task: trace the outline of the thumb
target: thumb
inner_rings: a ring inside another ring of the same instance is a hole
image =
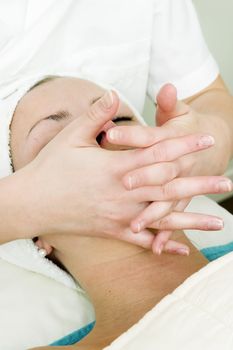
[[[183,102],[177,100],[177,91],[174,85],[170,84],[167,84],[162,87],[157,96],[157,101],[156,122],[158,126],[160,126],[167,122],[167,121],[171,119],[185,114],[189,112],[190,110],[189,106]]]
[[[69,140],[73,145],[77,146],[84,146],[97,145],[96,138],[100,132],[105,130],[110,127],[112,118],[116,115],[119,105],[119,98],[117,94],[113,91],[107,91],[103,96],[90,106],[86,112],[71,123],[61,132],[66,141]]]

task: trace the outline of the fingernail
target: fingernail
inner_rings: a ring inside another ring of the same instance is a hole
[[[119,130],[115,130],[115,128],[113,128],[108,131],[108,136],[110,140],[119,140],[121,135],[121,132]]]
[[[131,191],[135,186],[136,182],[135,183],[135,178],[131,176],[129,176],[128,179],[127,184],[128,182],[128,187]]]
[[[168,249],[167,252],[172,254],[176,254],[184,256],[189,256],[189,249],[185,248],[179,248],[177,249]]]
[[[189,250],[185,248],[179,248],[181,249],[177,249],[177,253],[180,255],[187,256],[189,256]]]
[[[145,225],[144,221],[141,221],[136,224],[137,229],[137,233],[138,233],[144,229],[144,225]]]
[[[233,187],[233,185],[231,181],[229,180],[222,180],[218,183],[217,188],[217,190],[224,192],[228,192],[232,191]]]
[[[156,250],[156,254],[160,256],[163,250],[164,245],[161,243]]]
[[[140,222],[136,222],[135,224],[135,222],[131,224],[131,228],[134,233],[140,233],[141,231],[141,226]]]
[[[213,219],[209,221],[207,225],[207,228],[210,229],[217,229],[215,230],[223,229],[224,225],[224,224],[223,220],[219,219]]]
[[[104,107],[104,108],[109,109],[112,107],[113,103],[113,96],[112,91],[107,91],[103,96],[100,101],[101,101],[101,102]]]
[[[215,140],[212,136],[208,135],[203,135],[205,136],[201,136],[199,142],[198,141],[199,146],[210,146],[215,144]]]

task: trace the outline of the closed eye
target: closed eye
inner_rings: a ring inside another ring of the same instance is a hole
[[[134,118],[130,116],[118,116],[112,120],[114,121],[112,122],[118,123],[119,122],[126,121],[130,121]]]
[[[62,110],[63,111],[59,111],[53,114],[48,116],[49,117],[44,118],[44,120],[52,120],[59,121],[63,119],[65,119],[71,117],[71,116],[68,111]]]
[[[60,121],[69,118],[73,117],[72,116],[69,112],[65,110],[60,110],[62,111],[57,111],[57,112],[44,118],[39,120],[34,124],[30,130],[29,129],[28,136],[36,126],[40,123],[45,120],[49,120]]]

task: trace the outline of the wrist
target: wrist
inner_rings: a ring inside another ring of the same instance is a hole
[[[16,172],[15,174],[11,175],[0,180],[0,191],[1,195],[0,212],[1,223],[0,230],[0,243],[4,243],[12,240],[25,238],[29,238],[33,237],[33,226],[30,222],[30,208],[28,198],[29,195],[33,195],[33,193],[30,194],[25,187],[26,179],[21,179]]]
[[[228,125],[224,119],[217,115],[211,115],[211,116],[204,114],[198,114],[199,124],[199,130],[210,135],[214,137],[215,141],[215,145],[206,151],[199,153],[202,158],[202,163],[204,167],[204,175],[222,175],[225,171],[231,158],[232,142],[231,131]]]

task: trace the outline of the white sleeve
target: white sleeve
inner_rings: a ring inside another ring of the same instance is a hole
[[[154,13],[151,52],[148,85],[148,92],[153,100],[158,92],[162,85],[169,82],[174,84],[178,90],[178,98],[183,99],[189,97],[197,93],[212,83],[216,78],[219,72],[216,62],[210,53],[203,38],[201,30],[194,7],[191,0],[154,0]]]

